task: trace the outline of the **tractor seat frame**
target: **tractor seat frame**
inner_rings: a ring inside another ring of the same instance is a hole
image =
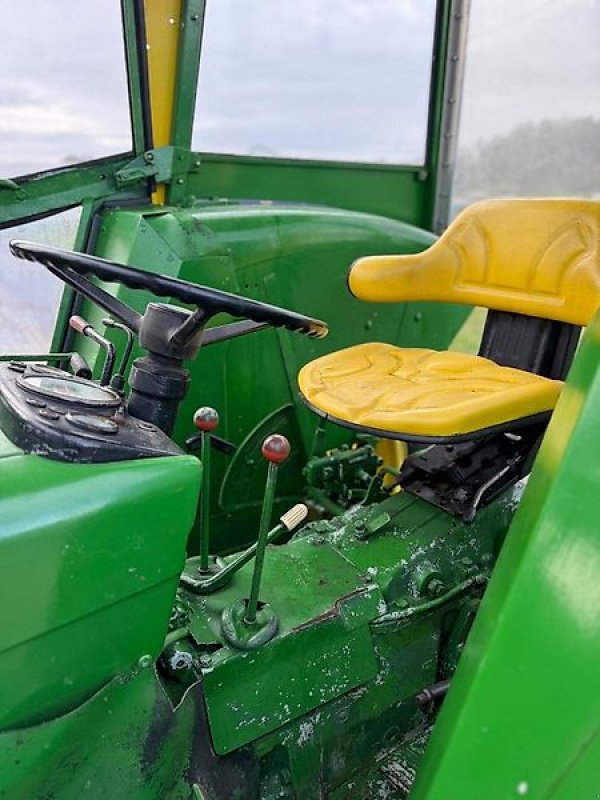
[[[436,445],[426,452],[408,459],[398,478],[402,487],[470,520],[478,508],[515,480],[527,474],[573,358],[582,328],[600,305],[600,202],[570,199],[515,199],[478,202],[461,213],[434,245],[421,253],[396,256],[372,256],[356,260],[349,272],[348,287],[357,298],[373,302],[430,301],[462,303],[487,307],[488,311],[478,356],[462,356],[457,353],[409,350],[383,344],[359,345],[311,361],[299,373],[300,395],[309,408],[327,421],[381,437]]]

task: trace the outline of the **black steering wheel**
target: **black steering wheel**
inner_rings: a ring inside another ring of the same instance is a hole
[[[117,317],[138,333],[141,318],[138,313],[81,276],[92,275],[103,281],[118,283],[132,289],[148,290],[156,296],[174,298],[185,304],[195,305],[201,313],[204,322],[217,313],[225,312],[233,316],[277,327],[284,327],[311,337],[319,338],[328,334],[328,327],[324,322],[283,308],[215,289],[111,261],[98,257],[24,241],[14,241],[10,242],[10,251],[18,258],[40,263],[62,280]]]

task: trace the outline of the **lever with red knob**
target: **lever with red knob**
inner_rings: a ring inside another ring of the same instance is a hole
[[[291,448],[287,438],[279,434],[272,434],[265,439],[261,448],[262,456],[269,462],[278,466],[284,462],[289,457]]]
[[[195,413],[193,419],[194,425],[202,432],[209,433],[213,431],[218,427],[219,421],[219,413],[212,407],[205,406],[198,409]]]
[[[201,440],[202,486],[202,492],[200,501],[201,509],[200,552],[200,562],[199,571],[204,574],[210,573],[210,472],[211,434],[219,425],[219,414],[213,407],[205,406],[198,409],[195,413],[193,419],[194,425],[200,430]]]
[[[290,455],[290,444],[284,436],[273,433],[264,440],[261,451],[268,464],[267,478],[257,541],[254,552],[254,567],[250,591],[248,599],[241,598],[223,610],[221,617],[221,631],[226,641],[233,646],[243,650],[248,650],[258,647],[267,642],[276,634],[279,623],[277,615],[268,603],[259,602],[259,597],[266,550],[269,540],[269,528],[274,504],[277,473],[279,468]],[[306,506],[296,506],[286,524],[294,527],[306,517]]]
[[[255,562],[250,594],[244,618],[244,622],[251,625],[255,624],[258,605],[259,594],[267,542],[267,535],[272,515],[275,496],[276,481],[278,469],[290,455],[291,448],[287,438],[279,434],[272,434],[264,440],[261,450],[263,456],[268,462],[268,470],[256,548]]]

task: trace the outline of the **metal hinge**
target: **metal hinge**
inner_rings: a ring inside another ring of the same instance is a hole
[[[170,146],[166,146],[150,150],[130,162],[124,167],[115,173],[115,179],[118,188],[125,188],[153,177],[157,183],[171,184],[181,188],[181,193],[185,191],[188,176],[192,173],[197,172],[201,164],[200,155],[187,149]]]

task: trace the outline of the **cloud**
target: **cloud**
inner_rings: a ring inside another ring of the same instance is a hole
[[[34,134],[38,136],[65,134],[84,135],[94,137],[96,128],[95,120],[69,108],[64,103],[54,103],[43,105],[33,103],[8,105],[0,102],[0,132],[20,135],[25,134]]]

